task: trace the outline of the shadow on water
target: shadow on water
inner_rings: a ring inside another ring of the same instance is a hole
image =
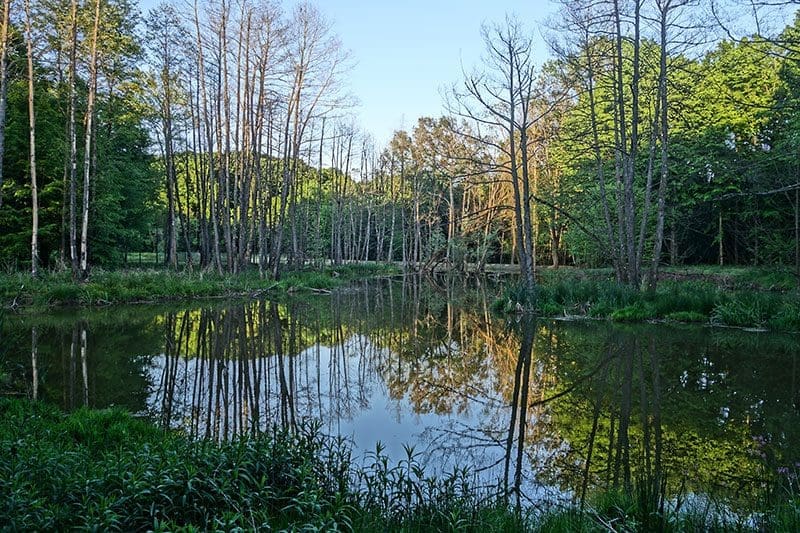
[[[3,327],[6,365],[14,376],[15,390],[68,408],[120,405],[198,438],[224,439],[277,426],[292,428],[304,420],[318,420],[327,433],[348,437],[363,455],[381,441],[392,460],[405,458],[404,444],[412,445],[426,465],[441,469],[464,467],[519,506],[566,503],[618,506],[622,503],[591,501],[594,493],[632,495],[642,521],[697,505],[716,506],[723,512],[746,512],[775,485],[779,471],[800,461],[800,427],[797,336],[762,335],[738,331],[656,325],[619,326],[603,322],[558,322],[523,316],[508,320],[488,312],[496,290],[490,285],[454,279],[423,280],[410,277],[403,282],[366,282],[330,296],[306,296],[278,301],[254,300],[172,307],[126,307],[32,316],[7,315]]]

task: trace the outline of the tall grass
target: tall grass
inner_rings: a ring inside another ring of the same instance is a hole
[[[397,269],[391,265],[369,264],[290,270],[279,283],[267,278],[263,279],[253,269],[234,275],[219,275],[213,272],[156,270],[94,271],[87,283],[74,282],[68,272],[43,273],[38,279],[32,279],[28,274],[20,273],[0,274],[0,307],[70,305],[89,306],[113,303],[176,300],[181,299],[234,296],[258,293],[267,290],[279,290],[330,289],[360,278],[397,273]]]
[[[494,303],[493,310],[500,312],[513,312],[521,308],[535,310],[539,315],[547,317],[581,317],[601,318],[621,322],[640,322],[650,320],[667,320],[687,322],[704,322],[714,325],[760,328],[782,331],[800,331],[800,291],[731,291],[707,281],[667,281],[660,283],[656,291],[640,291],[612,280],[565,278],[553,278],[538,285],[536,293],[531,297],[522,293],[518,285],[508,285]],[[518,307],[515,302],[524,302]]]
[[[800,523],[797,496],[787,493],[755,520],[708,508],[679,511],[635,487],[629,492],[610,490],[596,494],[583,511],[571,507],[559,510],[516,509],[498,491],[476,487],[471,473],[463,468],[431,476],[421,464],[421,455],[407,447],[405,460],[390,462],[379,444],[364,464],[353,459],[349,446],[341,439],[323,436],[315,425],[304,425],[293,431],[275,428],[267,433],[240,437],[229,442],[195,441],[178,434],[166,432],[116,409],[97,411],[83,409],[67,416],[41,403],[0,398],[0,521],[3,530],[96,530],[109,531],[234,530],[457,531],[489,532],[560,531],[673,531],[750,530],[793,531]]]
[[[8,530],[171,530],[190,527],[203,529],[300,530],[517,531],[527,529],[517,513],[497,501],[483,499],[472,489],[464,471],[438,477],[427,476],[411,450],[406,461],[392,467],[379,448],[366,468],[356,468],[349,448],[342,440],[322,436],[315,425],[306,425],[294,431],[278,429],[256,436],[244,436],[228,442],[192,441],[178,434],[166,433],[119,410],[81,410],[67,416],[40,403],[0,398],[0,444],[4,451],[0,459],[0,524]]]

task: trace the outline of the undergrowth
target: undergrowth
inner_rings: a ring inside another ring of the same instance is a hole
[[[219,275],[213,272],[194,271],[146,270],[104,271],[96,268],[86,282],[73,282],[69,272],[44,272],[35,280],[26,273],[0,273],[0,307],[41,307],[65,305],[90,306],[118,303],[147,302],[197,298],[220,297],[255,294],[269,290],[290,291],[313,289],[332,289],[354,280],[374,276],[395,274],[397,270],[394,266],[381,264],[352,264],[354,265],[328,266],[318,269],[307,268],[291,270],[284,274],[280,281],[260,277],[254,268],[238,274]]]
[[[707,509],[678,511],[640,488],[649,485],[642,482],[629,491],[600,491],[583,510],[573,507],[544,510],[513,507],[496,488],[478,488],[472,475],[465,467],[434,476],[425,471],[420,454],[407,447],[405,460],[390,463],[380,443],[362,464],[352,458],[350,447],[344,440],[323,435],[315,424],[306,424],[292,430],[276,428],[256,435],[244,435],[229,441],[192,440],[175,432],[165,432],[118,409],[94,410],[82,409],[67,415],[43,403],[0,397],[0,516],[0,530],[91,530],[116,531],[229,530],[317,530],[427,532],[431,531],[512,532],[537,531],[650,531],[751,530],[792,531],[798,524],[797,497],[782,498],[755,522]]]
[[[579,317],[609,319],[618,322],[639,322],[657,320],[702,323],[725,326],[760,328],[781,331],[800,331],[800,291],[779,292],[775,291],[729,290],[707,281],[662,281],[655,291],[640,291],[612,280],[565,278],[559,279],[551,277],[538,285],[534,295],[526,295],[520,285],[509,284],[494,302],[492,308],[497,312],[505,313],[533,311],[543,317]]]

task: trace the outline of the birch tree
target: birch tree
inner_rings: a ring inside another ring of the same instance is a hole
[[[25,35],[27,55],[29,135],[29,168],[31,188],[32,212],[31,253],[31,274],[34,278],[38,276],[39,250],[38,238],[39,228],[39,212],[38,189],[36,167],[36,140],[35,133],[36,129],[35,114],[35,78],[33,56],[33,36],[31,6],[30,0],[25,0]]]
[[[90,48],[88,90],[87,105],[84,123],[85,127],[84,148],[82,217],[80,251],[80,278],[86,280],[89,274],[88,251],[89,211],[90,193],[90,181],[92,145],[92,139],[94,128],[94,120],[95,102],[97,91],[97,71],[98,39],[100,20],[100,12],[101,0],[95,0],[95,5]]]
[[[10,12],[11,0],[3,0],[2,15],[2,22],[0,22],[0,209],[2,208],[3,202],[3,167],[5,148],[5,131],[7,102],[8,82],[8,34],[10,23]]]

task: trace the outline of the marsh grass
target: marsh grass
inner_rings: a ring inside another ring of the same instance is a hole
[[[667,320],[727,326],[768,329],[779,331],[800,331],[800,291],[785,291],[729,290],[708,281],[662,281],[656,291],[640,291],[607,279],[582,279],[571,277],[558,278],[551,276],[537,286],[536,294],[532,297],[522,294],[523,289],[517,285],[508,285],[492,306],[493,311],[504,313],[513,312],[517,301],[526,301],[525,308],[534,310],[542,317],[579,316],[606,319],[618,322],[640,322],[652,320]]]
[[[280,281],[261,279],[256,271],[251,269],[235,275],[219,275],[215,273],[162,270],[93,271],[88,281],[84,283],[73,281],[67,271],[43,273],[38,279],[33,279],[26,273],[0,273],[0,307],[41,307],[65,305],[80,306],[90,306],[120,303],[163,301],[198,298],[227,297],[257,293],[267,290],[279,291],[315,289],[332,289],[357,279],[398,273],[394,266],[381,264],[354,264],[334,267],[328,266],[318,269],[306,268],[288,271]]]
[[[574,507],[547,510],[517,509],[493,488],[478,488],[470,471],[462,468],[439,474],[428,473],[415,449],[407,447],[405,459],[391,463],[380,444],[363,460],[355,460],[346,441],[322,435],[317,425],[305,424],[292,431],[276,428],[257,435],[245,435],[230,441],[191,440],[175,432],[165,432],[118,409],[92,410],[82,409],[68,415],[42,403],[0,397],[0,507],[0,523],[4,530],[44,530],[161,531],[188,530],[311,530],[378,531],[557,532],[632,531],[731,531],[742,530],[797,531],[800,519],[796,495],[785,492],[755,521],[721,513],[706,505],[679,512],[666,510],[661,502],[635,484],[632,491],[610,490],[598,492],[582,511]]]
[[[96,410],[82,409],[67,416],[42,403],[0,398],[0,444],[6,452],[0,458],[0,524],[8,530],[148,530],[163,531],[188,528],[211,529],[285,530],[523,531],[527,528],[519,515],[496,499],[486,499],[482,493],[472,489],[465,471],[430,477],[419,464],[418,455],[409,449],[408,459],[392,466],[380,447],[363,468],[356,467],[346,442],[319,434],[319,427],[308,423],[292,431],[277,428],[255,436],[243,436],[227,442],[195,441],[174,433],[167,433],[118,409]]]

